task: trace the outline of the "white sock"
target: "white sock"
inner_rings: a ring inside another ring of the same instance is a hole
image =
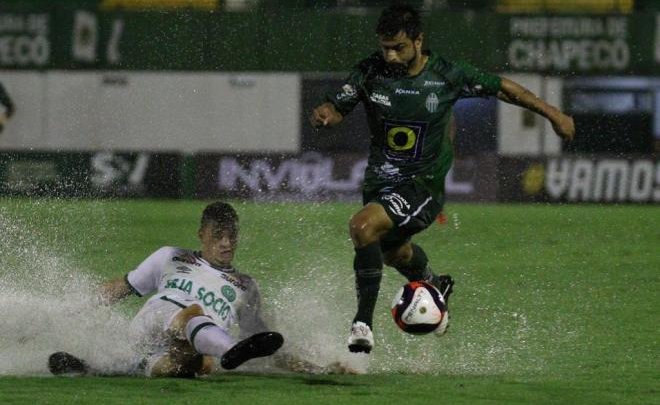
[[[185,330],[187,340],[191,343],[194,349],[200,354],[220,357],[230,348],[236,344],[235,339],[224,330],[218,326],[207,316],[198,316],[191,319],[187,324]]]

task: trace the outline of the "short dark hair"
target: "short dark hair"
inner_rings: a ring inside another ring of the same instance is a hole
[[[402,31],[411,39],[416,40],[422,31],[422,25],[420,15],[411,5],[399,4],[393,5],[383,10],[377,24],[376,33],[380,36],[387,38],[392,38]]]
[[[210,224],[215,224],[222,228],[231,228],[237,230],[238,228],[238,215],[232,206],[226,202],[218,201],[207,205],[202,214],[200,227]]]

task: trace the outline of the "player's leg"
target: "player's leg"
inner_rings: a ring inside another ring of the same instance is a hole
[[[409,241],[406,241],[401,244],[392,246],[383,242],[384,261],[386,265],[394,268],[409,281],[418,281],[422,280],[429,281],[432,276],[428,263],[428,259],[424,251],[418,245],[414,244]]]
[[[442,195],[432,196],[428,189],[415,182],[395,189],[391,194],[381,196],[381,200],[392,203],[386,206],[396,226],[382,238],[381,245],[385,263],[395,268],[410,281],[426,280],[435,285],[447,300],[452,291],[453,281],[449,275],[434,275],[428,264],[428,258],[425,252],[420,246],[410,242],[412,236],[424,230],[433,224],[438,215],[442,210],[444,201]]]
[[[442,294],[446,301],[452,292],[454,283],[452,277],[446,274],[440,275],[434,274],[428,263],[428,258],[425,252],[419,245],[407,241],[397,246],[384,244],[383,245],[384,260],[386,265],[393,267],[409,281],[427,281],[434,285]]]
[[[281,334],[271,331],[258,333],[238,342],[224,329],[215,324],[208,316],[199,315],[194,317],[187,322],[185,328],[185,336],[196,352],[208,356],[219,357],[221,366],[225,369],[234,369],[250,359],[272,355],[283,345],[283,338]],[[209,361],[203,361],[199,367],[207,366]]]
[[[165,353],[156,357],[148,369],[148,375],[155,377],[193,377],[198,374],[203,374],[203,367],[208,361],[212,361],[212,358],[205,360],[203,355],[197,352],[186,338],[185,332],[185,328],[188,322],[196,317],[205,317],[203,309],[198,304],[192,304],[177,311],[165,332],[168,340],[168,347]]]
[[[383,258],[380,246],[380,239],[394,225],[381,204],[375,203],[368,203],[352,217],[349,224],[350,234],[355,250],[354,264],[355,278],[358,306],[349,338],[349,350],[353,352],[370,352],[373,345],[373,336],[371,330],[374,310],[378,295],[382,276]]]

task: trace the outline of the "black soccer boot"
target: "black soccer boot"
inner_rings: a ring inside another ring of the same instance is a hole
[[[431,280],[431,284],[435,286],[440,292],[443,296],[445,303],[448,303],[448,299],[451,294],[453,290],[454,281],[450,275],[434,275]]]
[[[269,356],[275,353],[282,345],[284,341],[283,336],[276,332],[262,332],[251,336],[237,343],[224,354],[221,359],[221,366],[225,369],[230,370],[236,368],[245,362],[253,358]]]
[[[79,374],[83,375],[88,373],[89,368],[86,362],[66,352],[57,352],[50,355],[48,361],[48,368],[51,373],[55,375],[72,374]]]

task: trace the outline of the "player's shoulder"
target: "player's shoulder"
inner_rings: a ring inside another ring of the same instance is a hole
[[[241,272],[237,270],[236,277],[242,282],[248,284],[256,284],[256,280],[253,277],[246,273]]]
[[[253,289],[257,289],[258,291],[258,285],[256,279],[248,274],[242,272],[237,269],[236,270],[235,276],[239,283],[247,289],[251,290]]]
[[[435,73],[440,74],[444,76],[450,76],[458,73],[460,69],[458,62],[444,58],[444,57],[434,52],[426,51],[429,55],[427,70],[431,71]]]
[[[170,261],[178,261],[192,264],[196,262],[197,258],[193,250],[172,246],[163,246],[157,250],[154,254],[160,256],[163,260]]]
[[[435,53],[430,53],[428,70],[443,76],[451,82],[454,83],[460,83],[462,78],[465,74],[465,71],[470,65],[466,62],[462,60],[449,60]]]

